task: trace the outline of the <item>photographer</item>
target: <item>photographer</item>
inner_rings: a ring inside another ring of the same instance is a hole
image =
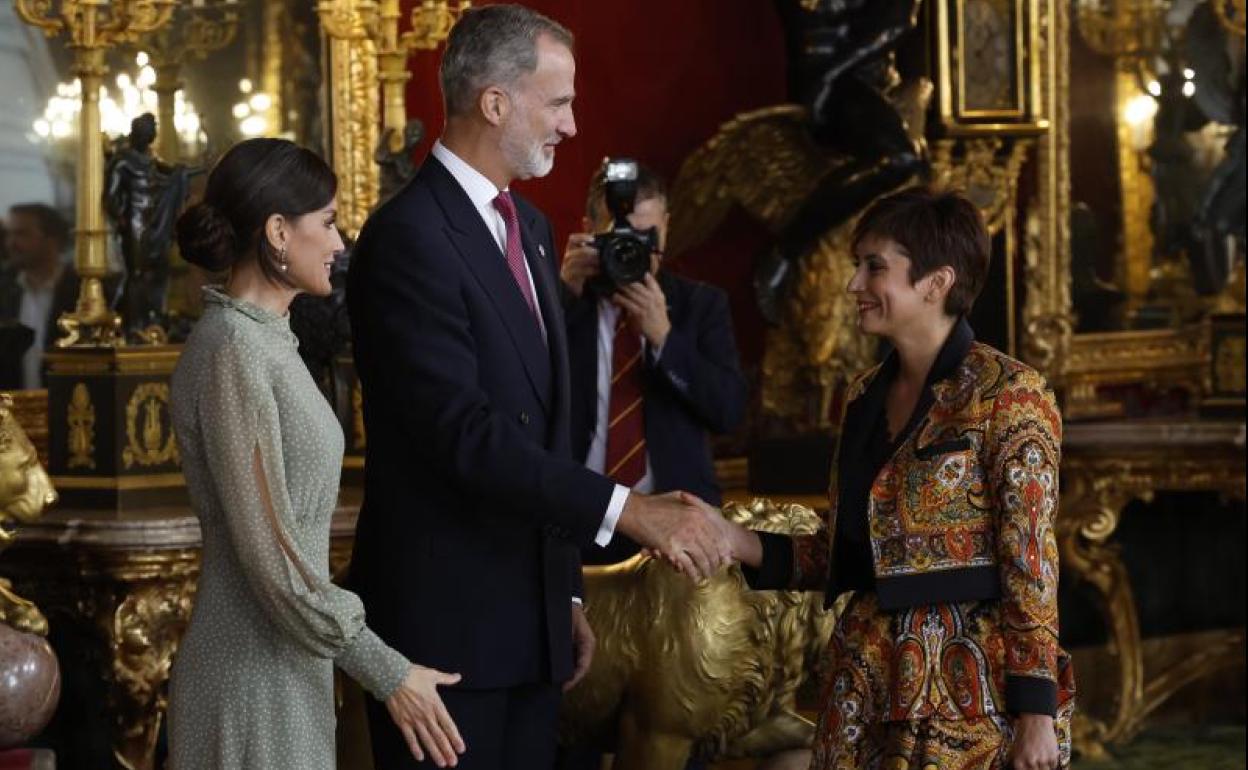
[[[571,376],[571,436],[574,457],[619,483],[643,492],[687,491],[716,506],[722,502],[711,457],[709,433],[727,433],[741,423],[747,404],[747,386],[741,371],[725,292],[660,270],[668,220],[666,192],[662,179],[643,166],[622,159],[605,163],[591,184],[586,207],[585,232],[570,235],[562,264]],[[618,534],[607,549],[588,549],[582,554],[584,563],[615,563],[636,554],[639,546]]]

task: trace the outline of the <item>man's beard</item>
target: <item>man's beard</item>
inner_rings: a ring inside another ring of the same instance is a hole
[[[554,153],[545,153],[545,142],[530,142],[518,132],[504,132],[502,147],[504,157],[518,179],[540,178],[548,174],[553,169]]]

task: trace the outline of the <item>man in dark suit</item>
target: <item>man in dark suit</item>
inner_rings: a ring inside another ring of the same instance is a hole
[[[744,417],[748,395],[736,348],[727,296],[722,290],[660,270],[669,216],[664,181],[646,166],[639,166],[630,225],[641,232],[654,227],[658,247],[652,255],[650,274],[642,281],[610,290],[593,280],[601,271],[591,232],[572,234],[561,266],[572,377],[571,431],[573,456],[591,468],[634,490],[647,493],[686,489],[716,507],[722,502],[709,446],[709,434],[732,432]],[[613,223],[604,198],[604,170],[600,170],[590,186],[585,223],[592,232],[607,232]],[[636,554],[638,545],[621,536],[604,549],[586,549],[581,556],[586,563],[615,563]]]
[[[580,602],[580,546],[609,544],[616,531],[658,551],[692,577],[712,574],[730,558],[717,512],[689,495],[647,496],[616,484],[571,459],[567,341],[559,298],[551,227],[541,213],[507,189],[512,180],[541,176],[551,170],[556,144],[574,135],[572,37],[557,23],[517,5],[489,5],[466,12],[450,33],[440,72],[447,119],[443,135],[415,178],[372,216],[360,234],[349,270],[347,296],[368,439],[363,500],[349,579],[364,601],[371,628],[415,662],[462,675],[462,682],[440,693],[468,749],[458,760],[463,768],[549,768],[554,760],[559,693],[587,671],[594,642]],[[370,702],[371,739],[378,769],[431,766],[413,761],[417,736],[401,736],[378,703]]]
[[[0,270],[0,333],[4,338],[0,376],[0,388],[42,388],[42,360],[44,351],[55,343],[58,316],[75,309],[78,291],[78,277],[63,255],[69,241],[69,227],[64,218],[52,207],[37,203],[13,205],[9,210],[5,236],[8,260]]]

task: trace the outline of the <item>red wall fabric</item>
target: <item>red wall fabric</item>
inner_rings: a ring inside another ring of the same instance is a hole
[[[546,178],[518,183],[517,188],[552,219],[560,246],[569,233],[579,230],[588,180],[606,154],[636,157],[672,180],[684,158],[737,113],[785,101],[784,43],[781,25],[773,4],[764,0],[530,0],[526,4],[567,26],[576,37],[577,97],[574,108],[579,134],[559,147],[553,172]],[[759,361],[763,323],[755,308],[749,284],[754,256],[766,245],[766,234],[754,223],[733,220],[704,246],[682,257],[674,269],[687,276],[719,285],[729,291],[739,341],[747,364]],[[413,74],[407,88],[408,114],[424,121],[428,135],[418,152],[422,158],[442,128],[443,114],[437,78],[440,51],[415,53],[409,66]],[[420,0],[405,0],[406,9]]]

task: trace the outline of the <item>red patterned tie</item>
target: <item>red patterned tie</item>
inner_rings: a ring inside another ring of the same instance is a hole
[[[505,256],[508,267],[520,291],[535,319],[540,323],[540,317],[525,266],[525,259],[520,232],[517,210],[509,191],[501,191],[492,203],[504,218],[506,229],[506,241]]]
[[[642,400],[642,370],[641,363],[642,349],[639,335],[627,326],[622,312],[616,325],[613,341],[612,374],[609,398],[608,427],[605,467],[607,476],[625,486],[632,487],[644,477],[646,466],[644,419]]]

